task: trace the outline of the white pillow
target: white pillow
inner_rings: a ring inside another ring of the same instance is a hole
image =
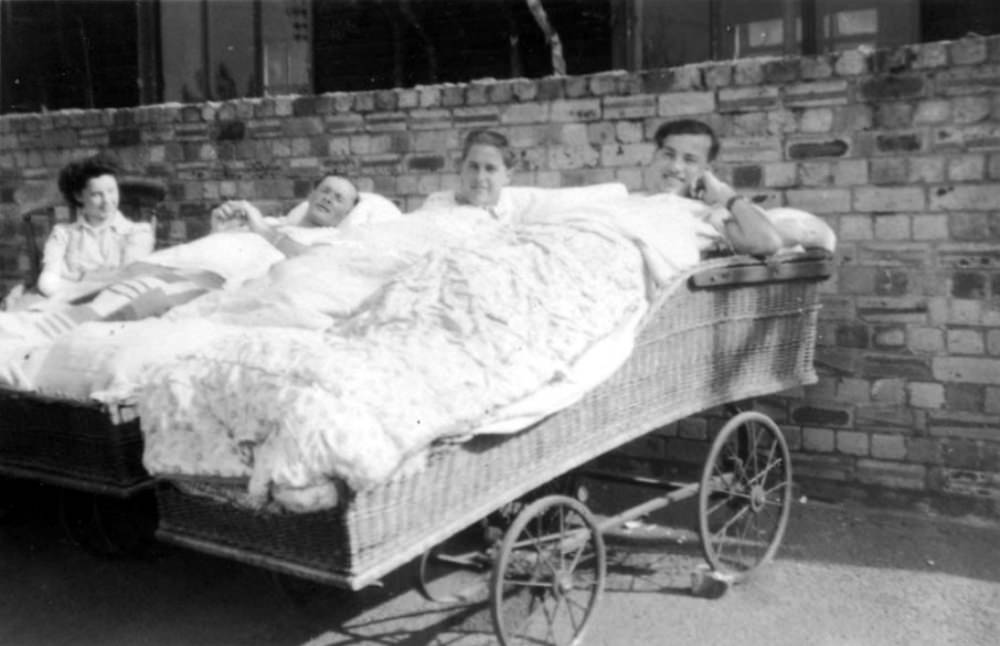
[[[788,207],[775,207],[764,212],[782,237],[782,246],[786,248],[800,246],[807,248],[822,248],[833,253],[836,246],[836,236],[832,228],[817,216],[802,210]]]

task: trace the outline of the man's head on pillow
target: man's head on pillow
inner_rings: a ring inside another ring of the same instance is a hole
[[[308,207],[305,214],[299,224],[308,227],[335,227],[345,218],[358,203],[360,198],[359,192],[352,182],[343,177],[334,175],[327,175],[319,182],[308,197]]]
[[[708,171],[719,150],[719,140],[712,128],[703,122],[691,119],[684,119],[665,123],[660,126],[654,136],[656,150],[652,160],[646,169],[645,176],[646,188],[652,192],[677,194],[686,197],[696,197],[698,192],[698,184],[704,174]]]

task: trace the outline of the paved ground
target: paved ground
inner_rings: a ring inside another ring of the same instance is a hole
[[[976,519],[945,519],[840,505],[798,502],[779,559],[750,581],[716,600],[693,597],[689,590],[689,573],[701,560],[696,552],[683,546],[653,553],[611,552],[607,591],[585,642],[590,645],[666,644],[684,646],[738,643],[744,646],[993,645],[1000,643],[1000,526]],[[99,559],[67,541],[56,520],[52,496],[45,493],[35,496],[29,508],[5,517],[0,528],[0,644],[7,646],[168,646],[203,645],[304,646],[466,644],[491,644],[488,613],[481,607],[440,608],[424,601],[410,586],[411,568],[403,568],[380,588],[349,594],[326,588],[284,589],[262,570],[161,545],[145,559]]]

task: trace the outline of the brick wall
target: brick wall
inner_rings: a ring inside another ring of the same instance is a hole
[[[363,188],[387,194],[412,209],[427,192],[455,186],[459,140],[471,127],[493,126],[507,133],[520,153],[517,183],[560,186],[617,180],[641,189],[641,169],[652,153],[650,135],[663,120],[684,116],[706,119],[724,136],[720,173],[768,205],[793,205],[822,215],[840,234],[837,277],[826,285],[817,360],[822,380],[814,387],[762,402],[786,430],[796,453],[796,471],[810,486],[943,500],[953,507],[1000,510],[1000,37],[933,43],[873,53],[854,51],[808,58],[738,60],[632,74],[612,73],[559,79],[492,81],[393,90],[95,111],[0,116],[0,280],[9,288],[25,268],[16,216],[26,204],[53,193],[55,173],[67,160],[110,146],[133,174],[162,177],[169,185],[167,238],[175,243],[204,233],[209,207],[228,197],[246,197],[277,213],[306,194],[312,181],[328,170],[355,176]],[[638,467],[631,455],[685,457],[716,421],[689,420],[647,438],[613,458],[623,468],[659,469],[648,460]]]

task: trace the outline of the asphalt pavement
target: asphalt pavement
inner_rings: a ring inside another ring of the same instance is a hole
[[[609,548],[607,585],[584,642],[588,645],[643,645],[700,646],[738,643],[744,646],[834,646],[919,645],[994,646],[1000,643],[1000,524],[991,519],[943,517],[846,504],[796,501],[787,535],[776,560],[717,600],[692,595],[689,575],[703,561],[695,545],[682,531],[680,541],[635,549]],[[352,593],[273,576],[261,569],[157,543],[141,557],[97,556],[69,540],[56,511],[56,492],[31,489],[30,501],[0,515],[0,644],[7,646],[228,646],[465,645],[494,643],[488,610],[482,604],[443,606],[427,602],[413,587],[414,566],[403,567],[378,587]],[[616,490],[604,498],[629,497]]]

